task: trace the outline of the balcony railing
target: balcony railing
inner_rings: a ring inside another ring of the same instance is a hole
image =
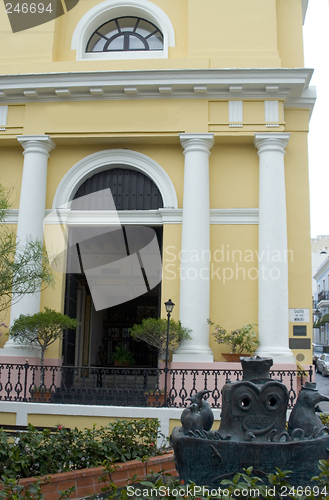
[[[228,380],[232,382],[242,379],[242,370],[222,369],[167,369],[167,402],[164,401],[164,391],[165,369],[145,368],[132,368],[52,366],[43,367],[26,364],[0,364],[0,401],[39,402],[51,403],[118,406],[149,406],[184,407],[189,404],[188,398],[195,393],[204,389],[209,389],[208,401],[213,408],[221,408],[221,389]],[[294,407],[299,389],[307,380],[312,381],[313,371],[311,365],[308,370],[274,370],[270,372],[271,378],[279,380],[285,384],[289,392],[289,408]]]
[[[322,291],[318,293],[318,303],[324,300],[329,300],[329,292],[327,291]]]

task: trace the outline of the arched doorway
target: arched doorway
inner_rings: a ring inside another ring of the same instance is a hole
[[[69,272],[66,277],[65,308],[66,314],[78,318],[81,327],[76,331],[67,331],[63,340],[63,364],[74,366],[109,366],[113,365],[112,355],[118,345],[130,350],[133,354],[136,366],[156,366],[157,354],[153,348],[143,343],[137,342],[130,338],[128,329],[134,324],[142,321],[143,317],[158,317],[160,313],[160,300],[161,288],[160,284],[132,300],[109,308],[96,311],[83,268],[81,272]],[[156,210],[163,207],[163,199],[159,189],[150,177],[139,171],[121,164],[103,165],[101,170],[88,177],[77,189],[73,197],[75,210],[108,210],[112,208],[108,206],[106,198],[99,193],[106,189],[110,188],[117,212],[124,210],[136,211],[136,224],[138,224],[138,210]],[[162,247],[162,227],[153,227],[157,238],[160,250]],[[106,238],[97,244],[106,248]]]

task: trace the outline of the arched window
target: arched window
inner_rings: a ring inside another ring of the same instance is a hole
[[[74,196],[74,200],[81,198],[82,205],[75,203],[75,210],[88,210],[91,206],[93,210],[108,210],[112,208],[106,204],[107,200],[98,195],[104,189],[110,188],[116,210],[156,210],[163,207],[163,200],[160,191],[154,182],[148,177],[141,172],[127,168],[123,168],[119,165],[113,167],[113,164],[110,168],[97,173],[87,179],[79,188]],[[96,193],[93,198],[87,197],[90,193]]]
[[[172,23],[164,11],[148,0],[106,0],[88,11],[80,20],[73,34],[71,48],[76,51],[76,60],[143,59],[168,58],[168,48],[175,46],[175,35]]]
[[[86,52],[108,52],[129,51],[152,50],[163,50],[163,36],[160,30],[152,23],[144,19],[137,17],[120,17],[105,23],[95,30],[89,40],[86,48]]]

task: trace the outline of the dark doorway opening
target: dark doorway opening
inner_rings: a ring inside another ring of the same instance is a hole
[[[161,283],[146,293],[130,301],[102,310],[96,311],[92,299],[86,278],[83,273],[68,273],[66,277],[65,300],[65,314],[78,319],[79,327],[75,330],[68,330],[64,333],[63,342],[62,360],[64,366],[115,366],[112,356],[117,346],[121,346],[131,352],[134,358],[134,367],[157,367],[157,349],[143,342],[136,341],[129,336],[129,329],[136,323],[141,323],[144,318],[151,317],[155,318],[160,317],[161,303]],[[153,227],[158,239],[159,248],[162,249],[162,237],[163,231],[162,227]]]

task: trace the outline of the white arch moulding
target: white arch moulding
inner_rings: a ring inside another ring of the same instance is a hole
[[[175,45],[175,34],[173,26],[167,14],[160,8],[148,0],[130,0],[126,1],[118,0],[106,0],[88,11],[81,19],[77,25],[73,34],[71,44],[71,49],[76,51],[76,60],[126,59],[157,58],[168,58],[168,48]],[[163,50],[159,51],[140,51],[129,52],[85,53],[87,43],[91,35],[99,26],[113,18],[131,16],[141,17],[155,24],[162,32],[164,40]]]
[[[106,170],[112,166],[119,165],[124,168],[128,168],[137,170],[143,173],[147,176],[155,183],[159,190],[163,200],[164,208],[177,209],[178,205],[176,192],[173,184],[170,178],[163,168],[155,161],[142,153],[123,149],[115,149],[111,150],[106,150],[94,153],[84,158],[78,162],[68,171],[59,184],[54,197],[52,208],[56,209],[66,204],[72,200],[76,192],[83,182],[96,173]]]

